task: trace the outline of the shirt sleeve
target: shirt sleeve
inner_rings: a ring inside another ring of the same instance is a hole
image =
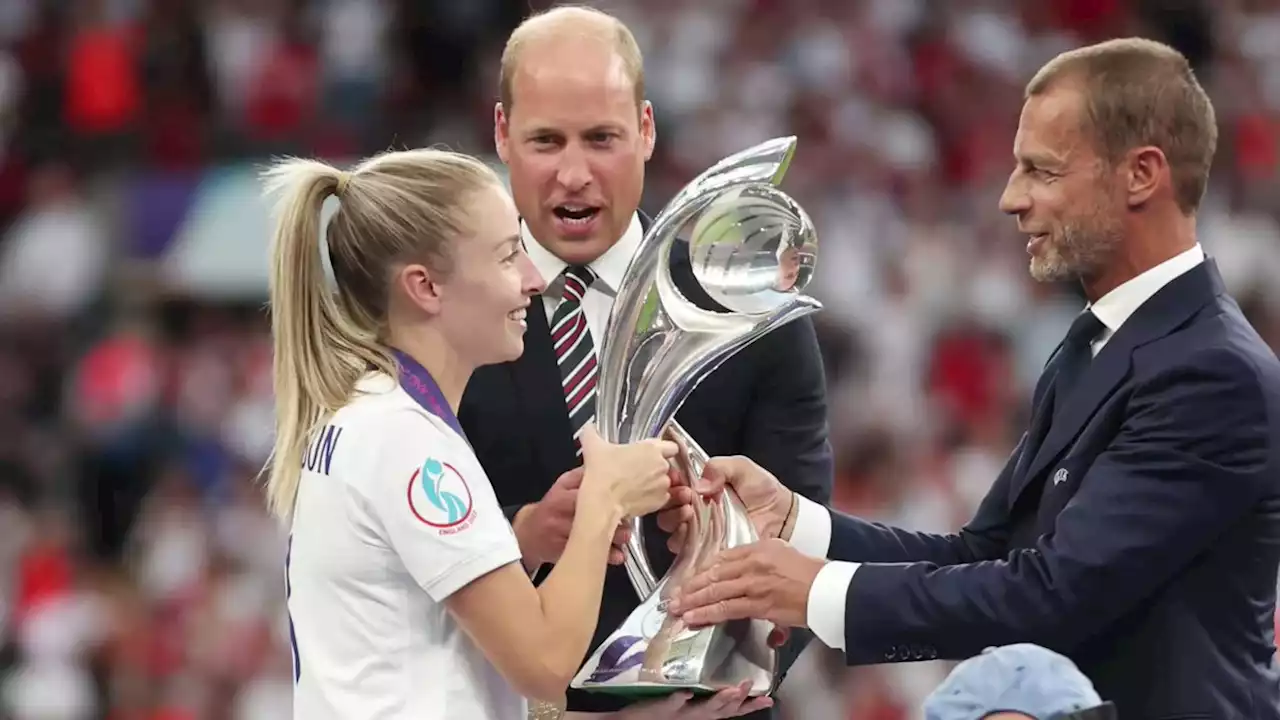
[[[409,574],[438,603],[476,579],[504,565],[521,560],[516,536],[500,507],[488,479],[473,455],[449,438],[427,418],[415,412],[407,411],[391,416],[374,443],[378,450],[369,463],[374,474],[367,486],[368,501],[388,545],[399,556]]]
[[[818,639],[830,648],[843,650],[845,646],[845,629],[846,603],[850,584],[860,564],[853,563],[833,561],[828,563],[820,570],[811,587],[807,602],[807,623],[810,629]]]
[[[844,649],[845,604],[849,586],[859,564],[842,562],[829,562],[820,571],[811,587],[807,602],[807,625],[817,638],[831,648]],[[789,544],[810,557],[825,558],[829,551],[832,523],[829,509],[797,494],[797,514]]]
[[[797,493],[795,497],[797,502],[797,513],[789,544],[807,555],[817,558],[825,558],[829,550],[832,524],[830,512],[827,508]]]

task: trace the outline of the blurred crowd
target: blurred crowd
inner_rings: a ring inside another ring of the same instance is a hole
[[[169,205],[131,201],[124,184],[179,183],[212,168],[290,152],[351,159],[383,148],[432,144],[490,155],[498,58],[505,36],[534,4],[508,0],[0,0],[0,671],[0,720],[268,720],[288,716],[290,683],[280,530],[264,514],[256,477],[272,440],[269,347],[262,294],[209,297],[158,272],[173,238],[151,221]],[[818,319],[827,364],[838,508],[920,529],[949,531],[964,522],[999,470],[1026,418],[1029,387],[1082,302],[1074,288],[1035,285],[1028,277],[1024,241],[995,205],[1008,172],[1022,86],[1039,65],[1061,49],[1111,36],[1141,34],[1171,42],[1189,56],[1216,103],[1222,138],[1199,235],[1260,333],[1280,345],[1280,0],[612,0],[593,4],[622,16],[640,39],[658,123],[658,150],[649,167],[644,208],[654,213],[683,183],[721,157],[772,136],[796,134],[801,146],[784,185],[811,213],[820,232],[819,270],[811,289],[827,306]],[[906,720],[951,667],[941,662],[845,670],[836,652],[808,652],[781,689],[791,716]]]

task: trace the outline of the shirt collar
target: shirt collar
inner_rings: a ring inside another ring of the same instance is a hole
[[[1168,283],[1202,263],[1206,257],[1202,247],[1198,243],[1191,248],[1165,261],[1122,284],[1104,296],[1090,307],[1094,315],[1113,333],[1140,307]]]
[[[643,238],[643,230],[638,213],[634,213],[630,224],[620,239],[603,254],[588,265],[597,275],[596,283],[603,282],[609,292],[616,292],[622,281],[626,271]],[[558,287],[560,276],[567,264],[540,244],[532,235],[527,224],[522,222],[521,233],[527,253],[549,289],[554,285]]]

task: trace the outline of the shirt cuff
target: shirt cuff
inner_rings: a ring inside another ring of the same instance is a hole
[[[831,534],[831,520],[830,511],[825,507],[797,493],[795,496],[798,503],[795,520],[789,544],[806,555],[818,558],[826,558],[829,550]]]
[[[860,564],[833,561],[827,563],[818,573],[810,589],[807,602],[807,623],[809,628],[821,642],[832,649],[845,650],[845,627],[846,605],[850,583]]]

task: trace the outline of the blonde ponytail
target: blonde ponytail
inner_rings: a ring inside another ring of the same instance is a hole
[[[279,195],[270,266],[270,299],[273,339],[273,370],[276,407],[276,434],[267,484],[267,508],[280,519],[289,517],[297,494],[305,450],[311,436],[325,419],[348,401],[357,381],[372,366],[390,372],[395,365],[389,353],[377,343],[377,329],[352,321],[327,286],[322,258],[320,217],[323,203],[345,183],[343,172],[324,163],[305,159],[286,159],[266,172],[267,192]]]
[[[267,505],[274,516],[285,520],[292,514],[309,439],[328,418],[351,399],[357,381],[372,368],[396,376],[396,361],[385,341],[390,280],[397,263],[424,262],[443,278],[449,274],[450,261],[449,243],[465,235],[469,224],[462,210],[470,193],[502,185],[494,171],[473,157],[444,150],[422,149],[384,153],[368,159],[348,173],[316,160],[285,159],[272,166],[264,175],[268,193],[278,195],[270,274],[271,330],[273,336],[276,413],[276,436],[267,479]],[[327,249],[320,242],[320,211],[326,199],[339,195],[339,205],[326,230]],[[333,265],[334,288],[328,286],[324,271],[325,254]]]

